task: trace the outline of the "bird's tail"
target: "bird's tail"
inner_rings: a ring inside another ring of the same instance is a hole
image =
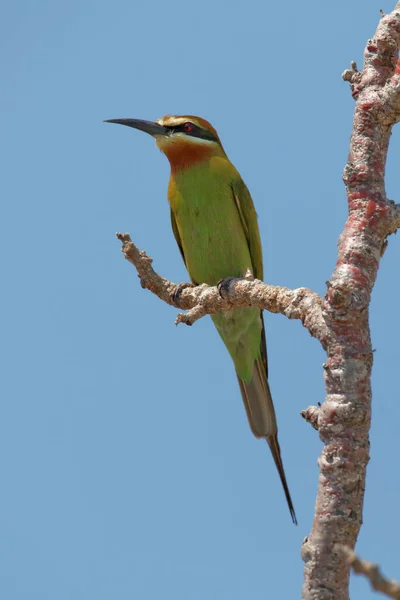
[[[249,383],[246,383],[238,377],[239,384],[250,427],[254,435],[258,438],[266,438],[279,474],[293,522],[297,525],[297,521],[287,482],[282,461],[279,443],[277,434],[278,432],[275,411],[267,378],[265,365],[263,359],[259,359],[255,361],[252,377]]]

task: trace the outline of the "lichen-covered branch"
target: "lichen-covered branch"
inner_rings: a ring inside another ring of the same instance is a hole
[[[400,600],[400,583],[396,581],[385,578],[381,573],[378,565],[374,563],[358,558],[354,551],[347,547],[338,547],[339,554],[341,551],[345,557],[347,564],[350,565],[354,573],[364,575],[369,581],[373,589],[386,595],[387,596],[396,600]]]
[[[225,286],[223,295],[217,286],[213,287],[205,285],[184,287],[173,283],[165,279],[155,272],[152,266],[152,259],[144,252],[139,250],[131,240],[129,234],[117,233],[117,237],[122,243],[122,250],[126,259],[135,266],[141,281],[141,285],[155,294],[161,299],[171,305],[189,311],[184,314],[180,313],[175,322],[190,325],[205,315],[227,310],[242,306],[254,306],[275,313],[280,313],[291,319],[299,319],[312,335],[325,343],[327,333],[324,320],[322,316],[322,305],[323,299],[316,293],[306,288],[291,290],[284,287],[268,285],[258,280],[238,279],[232,279],[229,286]]]
[[[328,357],[324,367],[324,374],[327,396],[318,413],[318,431],[325,446],[319,460],[320,473],[314,520],[311,532],[303,544],[302,554],[305,564],[303,600],[348,600],[349,566],[343,554],[334,550],[337,544],[354,548],[362,521],[366,468],[369,458],[369,432],[371,413],[371,383],[372,353],[369,324],[369,303],[381,257],[386,247],[386,238],[399,227],[399,207],[386,198],[384,179],[386,160],[392,125],[400,120],[400,91],[398,75],[396,71],[400,41],[400,1],[393,12],[382,17],[374,37],[368,41],[365,51],[363,72],[359,72],[355,64],[342,77],[350,82],[356,105],[348,159],[343,178],[346,186],[349,215],[338,244],[338,260],[327,290],[323,312],[328,331],[326,348]]]
[[[314,406],[310,406],[306,409],[301,411],[300,414],[307,422],[309,422],[314,429],[318,430],[319,426],[318,425],[318,421],[319,417],[320,407]]]

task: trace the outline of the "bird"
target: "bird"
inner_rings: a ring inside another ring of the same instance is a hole
[[[206,284],[214,286],[231,278],[243,278],[249,271],[256,279],[263,280],[263,265],[262,248],[257,216],[251,195],[241,176],[226,154],[216,129],[206,120],[192,115],[167,115],[154,121],[130,118],[111,119],[104,122],[123,125],[145,132],[155,139],[156,144],[169,161],[171,170],[168,191],[172,229],[182,257],[193,285]],[[265,329],[262,310],[254,307],[242,307],[210,316],[233,361],[250,428],[256,438],[266,438],[280,478],[292,520],[297,526],[297,520],[283,465],[278,437],[277,420],[268,380],[268,368]]]

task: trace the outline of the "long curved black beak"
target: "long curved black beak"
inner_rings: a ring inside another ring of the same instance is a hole
[[[169,131],[168,129],[156,123],[155,122],[137,119],[123,118],[125,119],[116,119],[106,120],[103,122],[110,123],[114,123],[123,125],[131,127],[139,130],[149,134],[153,136],[160,135],[168,135]]]

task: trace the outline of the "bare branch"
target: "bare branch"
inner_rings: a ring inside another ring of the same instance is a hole
[[[395,232],[400,223],[398,206],[387,200],[384,181],[385,168],[391,128],[400,118],[398,74],[395,74],[400,43],[400,1],[395,11],[382,17],[374,37],[368,40],[364,55],[364,67],[362,73],[353,68],[345,72],[344,79],[350,81],[353,97],[357,100],[355,110],[348,160],[343,177],[346,186],[349,215],[338,244],[338,261],[328,286],[323,312],[328,329],[327,358],[324,368],[326,399],[318,412],[318,426],[320,437],[325,445],[319,460],[320,474],[314,521],[311,533],[303,544],[302,555],[305,563],[303,600],[348,600],[349,567],[343,554],[333,551],[336,544],[354,547],[362,521],[366,468],[369,458],[369,432],[371,413],[371,373],[373,356],[371,344],[368,314],[371,294],[388,235]]]
[[[355,61],[351,61],[351,67],[350,69],[346,69],[342,74],[342,79],[345,81],[349,81],[349,82],[353,91],[354,87],[360,83],[362,76],[362,72],[359,72],[356,64]]]
[[[374,37],[368,40],[364,54],[364,67],[362,72],[358,72],[353,62],[351,70],[346,70],[342,75],[343,79],[350,82],[353,97],[357,99],[360,93],[368,87],[372,95],[377,91],[373,86],[379,86],[379,94],[382,99],[382,104],[386,105],[385,110],[390,112],[391,106],[397,112],[396,106],[400,92],[398,88],[398,78],[395,73],[398,57],[400,30],[399,26],[400,6],[398,1],[393,12],[387,15],[381,12],[382,16]],[[390,124],[393,124],[399,120],[396,116],[390,115]]]
[[[346,558],[347,564],[350,565],[355,573],[364,575],[369,581],[373,589],[384,594],[389,597],[398,600],[400,600],[400,584],[396,581],[385,578],[381,573],[378,565],[374,563],[359,559],[354,551],[345,546],[337,546],[338,551],[343,553]]]
[[[311,424],[314,429],[318,430],[318,420],[320,409],[319,407],[314,406],[310,406],[305,410],[301,410],[300,414],[305,420]]]
[[[243,279],[233,279],[228,287],[224,287],[223,298],[217,286],[211,287],[204,284],[199,286],[187,287],[175,295],[179,286],[165,279],[155,272],[152,266],[152,259],[144,252],[139,250],[131,240],[129,234],[117,233],[117,237],[122,243],[122,250],[126,259],[135,266],[143,287],[151,291],[168,304],[190,312],[183,314],[179,314],[175,322],[190,325],[205,315],[228,310],[242,306],[254,306],[275,313],[280,313],[291,319],[299,319],[312,335],[317,338],[325,345],[327,333],[321,309],[323,299],[316,293],[306,288],[291,290],[284,287],[268,285],[253,278],[250,273]]]

